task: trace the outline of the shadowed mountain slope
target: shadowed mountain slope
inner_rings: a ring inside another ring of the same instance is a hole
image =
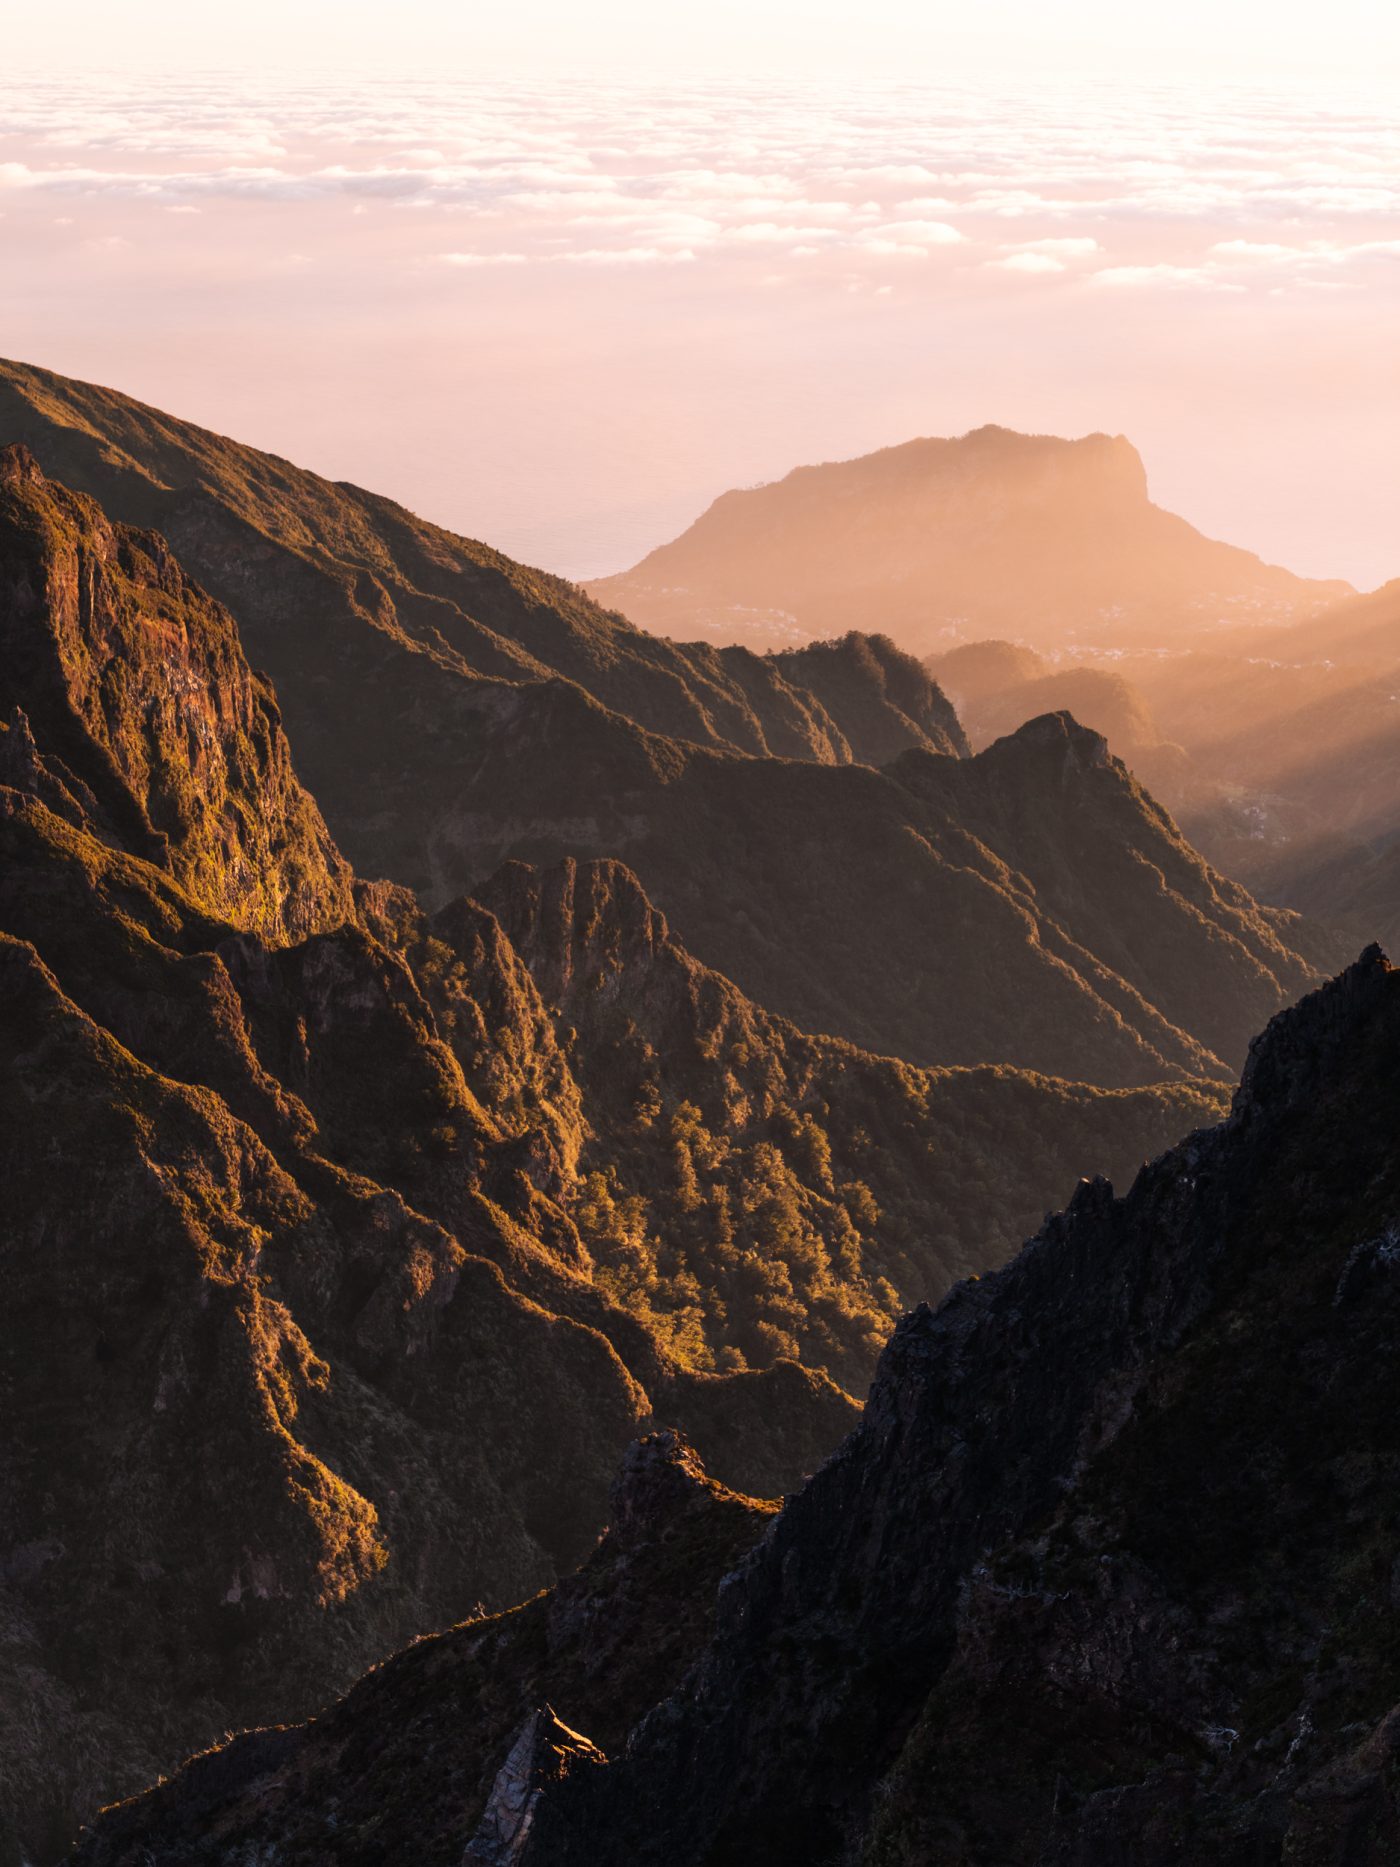
[[[516,1722],[469,1713],[458,1806],[415,1804],[402,1793],[418,1767],[403,1732],[435,1742],[434,1705],[477,1701],[486,1630],[461,1629],[433,1659],[407,1653],[306,1729],[243,1739],[99,1824],[79,1855],[84,1867],[150,1867],[225,1859],[236,1844],[296,1867],[371,1856],[342,1850],[340,1811],[362,1794],[347,1760],[377,1754],[387,1766],[376,1805],[356,1801],[382,1862],[508,1859],[524,1867],[759,1866],[778,1860],[908,1867],[937,1860],[961,1867],[1173,1867],[1184,1860],[1216,1867],[1386,1867],[1399,1845],[1400,1618],[1394,1594],[1397,1239],[1400,1235],[1400,977],[1375,950],[1280,1018],[1256,1041],[1230,1117],[1145,1168],[1124,1198],[1090,1181],[1009,1267],[903,1319],[886,1351],[861,1425],[717,1587],[714,1629],[676,1686],[617,1737],[606,1705],[593,1732],[577,1692],[568,1731],[540,1710],[563,1655],[521,1682]],[[581,1615],[570,1637],[575,1677],[603,1652],[605,1620]],[[599,1585],[585,1570],[569,1601]]]
[[[890,768],[891,775],[1013,866],[1041,909],[1179,1028],[1190,1028],[1226,1059],[1243,1058],[1251,1028],[1303,988],[1312,969],[1322,969],[1335,957],[1337,942],[1293,916],[1260,907],[1243,888],[1212,870],[1184,839],[1170,818],[1111,755],[1104,741],[1062,713],[1032,720],[973,760],[956,762],[907,753]]]
[[[1243,1055],[1249,1032],[1335,960],[1336,946],[1288,914],[1265,909],[1208,869],[1095,736],[1060,714],[1033,723],[970,762],[909,753],[880,773],[692,758],[655,790],[623,853],[689,945],[759,1000],[801,1023],[915,1060],[969,1064],[989,1057],[1108,1082],[1144,1082],[1175,1072],[1224,1074]]]
[[[1218,1101],[1209,1084],[1109,1093],[1006,1071],[922,1072],[796,1032],[690,958],[619,864],[505,873],[475,901],[459,898],[431,917],[404,888],[355,880],[294,773],[270,688],[246,667],[230,616],[185,579],[160,537],[116,525],[13,448],[0,451],[0,1103],[5,1129],[0,1540],[0,1860],[47,1860],[98,1800],[132,1790],[231,1724],[303,1714],[413,1634],[522,1598],[586,1555],[605,1519],[607,1484],[625,1445],[652,1417],[689,1429],[723,1479],[764,1494],[790,1488],[843,1433],[890,1317],[915,1295],[996,1258],[1082,1166],[1130,1167]]]
[[[995,1061],[1112,1084],[1148,1083],[1170,1075],[1228,1074],[1242,1056],[1249,1030],[1337,961],[1339,945],[1287,912],[1262,908],[1206,868],[1155,804],[1106,753],[1102,741],[1059,715],[1025,728],[979,770],[1003,793],[1003,810],[986,812],[975,832],[958,817],[964,798],[949,774],[963,761],[911,753],[883,771],[725,757],[616,726],[574,690],[556,687],[549,715],[517,709],[493,722],[461,721],[479,749],[466,798],[456,792],[456,767],[442,773],[437,804],[420,796],[416,829],[398,818],[377,847],[393,843],[400,874],[423,878],[430,900],[474,886],[509,857],[549,865],[568,855],[621,855],[691,950],[755,999],[798,1023],[925,1066]],[[1137,916],[1156,893],[1180,939],[1168,964],[1179,986],[1172,1015],[1153,996],[1167,981],[1138,946]],[[1090,877],[1105,853],[1087,833],[1094,826],[1124,840],[1108,865],[1126,886],[1120,900]],[[1025,869],[1047,872],[1055,859],[1069,865],[1062,888],[1043,899]],[[1153,877],[1188,876],[1184,902]],[[1045,787],[1023,814],[1015,798],[1020,786]],[[1018,841],[1025,814],[1036,817],[1031,841]],[[1201,1016],[1184,984],[1196,978]]]
[[[1351,592],[1343,582],[1311,582],[1205,536],[1149,501],[1144,465],[1127,439],[1099,434],[1068,441],[987,426],[956,439],[920,439],[853,460],[798,468],[779,482],[724,494],[679,538],[655,550],[632,569],[589,586],[597,596],[647,626],[665,632],[762,645],[859,629],[888,633],[902,647],[923,655],[949,636],[1029,635],[1037,647],[1077,641],[1165,641],[1234,621],[1287,621]]]
[[[1374,937],[1389,950],[1400,951],[1400,823],[1377,850],[1345,843],[1339,848],[1318,848],[1308,860],[1280,860],[1271,879],[1278,893],[1298,902],[1307,911],[1326,914],[1333,925]]]

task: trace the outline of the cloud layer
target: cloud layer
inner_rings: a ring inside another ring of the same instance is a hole
[[[451,235],[432,256],[457,269],[480,265],[665,265],[703,261],[832,266],[863,274],[922,260],[1062,283],[1098,274],[1104,283],[1266,289],[1357,276],[1396,256],[1395,240],[1347,230],[1400,220],[1400,168],[1394,124],[1381,109],[1230,89],[1204,100],[1169,89],[1123,102],[1105,85],[1049,92],[866,85],[853,92],[828,86],[607,88],[584,84],[342,86],[332,93],[293,84],[255,102],[228,82],[146,88],[139,100],[98,82],[27,87],[0,108],[0,195],[63,203],[127,202],[187,211],[225,204],[342,204],[407,213]]]
[[[1318,91],[1055,84],[664,84],[158,80],[13,83],[0,100],[0,242],[7,262],[0,349],[108,380],[392,492],[522,554],[571,571],[615,568],[677,528],[722,487],[815,458],[995,419],[1022,426],[1129,429],[1147,454],[1157,490],[1214,529],[1314,570],[1375,576],[1400,567],[1370,514],[1393,451],[1400,299],[1400,139],[1388,99]],[[1285,463],[1292,448],[1328,468],[1305,499]]]

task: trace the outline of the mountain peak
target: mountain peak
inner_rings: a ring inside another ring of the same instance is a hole
[[[922,438],[853,459],[800,467],[781,480],[722,496],[687,530],[630,569],[591,586],[597,595],[647,625],[673,635],[702,626],[733,641],[801,632],[822,638],[850,629],[886,633],[903,649],[923,654],[961,640],[1024,634],[1037,648],[1100,640],[1166,642],[1213,628],[1222,620],[1290,622],[1347,593],[1346,584],[1310,582],[1203,534],[1151,503],[1145,462],[1125,435],[1097,432],[1073,440],[985,425],[957,438]]]
[[[1234,1102],[1235,1115],[1243,1117],[1287,1107],[1302,1110],[1329,1083],[1355,1067],[1357,1054],[1365,1045],[1392,990],[1390,975],[1396,970],[1378,943],[1368,945],[1352,965],[1276,1015],[1252,1042]]]
[[[1096,431],[1072,438],[1013,429],[993,422],[967,432],[955,442],[933,444],[955,446],[971,451],[996,451],[1008,457],[1034,454],[1090,468],[1095,472],[1114,475],[1145,499],[1148,489],[1146,469],[1140,452],[1126,435]]]
[[[652,1432],[630,1444],[610,1493],[610,1532],[621,1544],[630,1546],[655,1535],[679,1514],[716,1489],[706,1472],[699,1454],[684,1433],[675,1428]]]
[[[1086,770],[1104,767],[1113,761],[1107,741],[1100,733],[1079,723],[1069,710],[1058,710],[1031,718],[987,750],[994,754],[999,746],[1008,752],[1013,748],[1032,753],[1062,753],[1080,768]]]

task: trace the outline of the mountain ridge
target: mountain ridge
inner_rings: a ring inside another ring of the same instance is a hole
[[[302,706],[281,632],[297,603],[303,634],[312,627],[375,664],[394,666],[403,655],[428,659],[442,672],[489,682],[575,681],[604,705],[659,733],[738,750],[840,762],[862,755],[816,695],[765,657],[667,645],[602,610],[567,581],[517,564],[489,547],[430,526],[391,501],[347,483],[336,483],[93,385],[77,383],[30,366],[0,360],[0,429],[8,440],[26,441],[61,478],[101,499],[128,522],[159,529],[217,597],[235,611],[253,657],[271,667],[295,714]],[[881,723],[881,732],[955,751],[962,743],[955,719],[925,679],[914,710]],[[286,588],[249,603],[273,563]],[[292,737],[309,741],[314,722],[302,718]],[[905,689],[920,687],[918,672],[905,671]]]
[[[144,525],[159,516],[206,586],[230,605],[257,660],[271,670],[291,747],[340,845],[359,873],[389,875],[437,908],[514,858],[548,867],[564,859],[623,857],[693,952],[760,1002],[800,1024],[927,1067],[993,1061],[1115,1085],[1233,1071],[1249,1031],[1340,954],[1285,917],[1251,909],[1264,947],[1290,947],[1273,985],[1256,973],[1228,1033],[1178,1027],[1100,948],[1107,937],[1124,953],[1126,930],[1047,915],[1020,871],[1027,854],[1014,841],[990,848],[893,776],[905,751],[954,761],[968,750],[953,712],[929,675],[888,644],[851,637],[777,657],[740,657],[746,680],[760,681],[770,724],[797,695],[806,721],[839,715],[850,757],[807,740],[801,760],[742,751],[705,711],[743,683],[695,673],[729,667],[712,649],[684,649],[649,638],[563,587],[364,495],[354,494],[112,394],[17,366],[0,366],[0,418]],[[1186,937],[1203,976],[1216,975],[1239,930],[1218,925],[1220,888],[1203,880]],[[1143,806],[1131,834],[1149,860],[1165,831]],[[1067,833],[1077,800],[1066,792],[1058,837]],[[589,686],[559,670],[582,659]]]

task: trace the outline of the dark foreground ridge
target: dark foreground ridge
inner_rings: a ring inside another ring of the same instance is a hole
[[[1257,1038],[1230,1117],[1145,1168],[1124,1199],[1096,1179],[1005,1269],[906,1316],[887,1348],[861,1425],[719,1584],[713,1634],[696,1646],[685,1676],[626,1732],[529,1690],[481,1751],[464,1744],[461,1780],[477,1785],[496,1770],[494,1808],[529,1815],[481,1834],[478,1786],[460,1812],[395,1805],[347,1832],[340,1819],[361,1757],[385,1754],[399,1726],[375,1710],[423,1664],[417,1650],[391,1663],[328,1717],[298,1734],[246,1739],[185,1775],[100,1823],[77,1857],[87,1867],[258,1859],[286,1864],[496,1858],[528,1867],[767,1867],[775,1861],[976,1867],[1386,1867],[1400,1850],[1400,1607],[1396,1596],[1400,1285],[1400,976],[1375,948]],[[582,1617],[576,1652],[587,1655],[599,1624]]]

